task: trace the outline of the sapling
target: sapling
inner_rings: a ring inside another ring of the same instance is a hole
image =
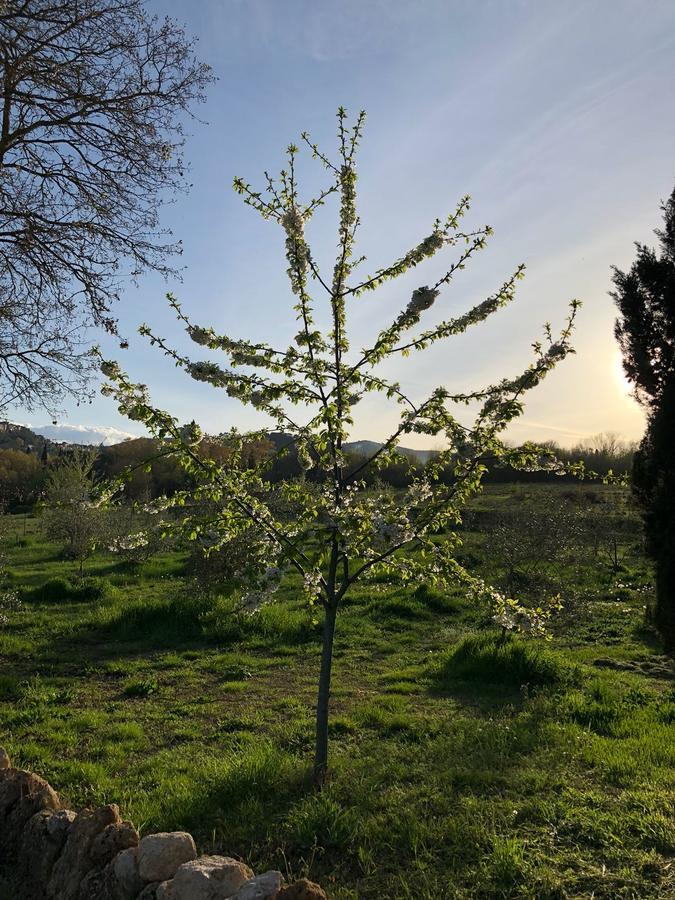
[[[180,526],[208,551],[244,537],[250,548],[239,582],[242,605],[253,611],[271,599],[285,573],[292,570],[300,575],[307,601],[323,611],[323,636],[316,711],[315,782],[320,786],[327,772],[329,699],[336,618],[347,593],[365,577],[393,576],[405,583],[422,580],[437,586],[462,585],[475,600],[488,604],[496,624],[542,634],[554,603],[529,609],[470,574],[456,559],[462,510],[480,487],[488,462],[526,469],[578,470],[557,461],[550,449],[529,444],[514,449],[505,442],[504,431],[522,413],[524,396],[572,351],[570,338],[579,302],[574,301],[559,336],[546,325],[543,340],[534,344],[534,357],[523,371],[480,389],[455,393],[442,383],[421,400],[382,372],[382,364],[396,357],[411,357],[482,322],[514,299],[516,284],[525,271],[521,264],[493,294],[459,315],[422,327],[423,318],[438,307],[454,278],[485,245],[492,229],[462,227],[470,199],[464,196],[446,219],[436,219],[422,240],[390,264],[367,275],[357,275],[366,258],[354,254],[358,229],[356,152],[364,129],[364,112],[350,126],[345,109],[339,109],[337,151],[331,158],[305,133],[301,140],[325,171],[326,186],[311,200],[301,198],[296,169],[299,147],[288,146],[285,166],[276,180],[266,173],[262,191],[236,177],[234,187],[246,204],[282,229],[297,332],[287,348],[217,333],[212,327],[195,325],[172,294],[168,301],[195,345],[224,355],[226,363],[184,356],[146,325],[139,330],[195,380],[208,383],[269,417],[269,429],[256,435],[231,432],[220,437],[228,450],[223,462],[202,447],[202,432],[195,422],[184,424],[152,403],[146,385],[132,382],[115,361],[103,360],[104,392],[116,400],[121,413],[143,424],[159,443],[158,454],[177,455],[196,487],[176,493],[166,504],[186,506]],[[417,286],[399,312],[377,331],[364,349],[355,351],[350,341],[347,313],[370,293],[444,252],[456,253],[435,283]],[[346,464],[345,446],[359,401],[373,391],[398,405],[398,424],[378,448],[354,467]],[[377,472],[399,458],[398,443],[408,435],[425,435],[444,448],[422,469],[414,468],[410,485],[401,492],[378,488]],[[274,454],[253,460],[245,448],[271,430],[287,434],[304,474],[276,485],[265,478]],[[331,271],[321,270],[307,240],[307,226],[317,211],[331,198],[338,198],[338,251]],[[326,305],[330,324],[321,330],[315,318],[320,300]],[[457,411],[465,406],[474,409],[474,420],[468,425]],[[438,478],[450,465],[454,473],[450,485]]]
[[[97,450],[76,450],[68,457],[64,457],[49,473],[45,490],[43,526],[49,538],[64,541],[64,551],[68,557],[78,562],[80,576],[82,576],[84,563],[105,535],[107,525],[105,512],[98,508],[94,500],[94,467]]]

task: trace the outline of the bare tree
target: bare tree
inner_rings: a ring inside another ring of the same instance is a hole
[[[158,214],[162,203],[187,187],[181,152],[184,141],[182,122],[213,77],[209,68],[194,57],[194,44],[174,21],[147,16],[142,0],[11,0],[0,4],[0,255],[0,411],[13,404],[53,408],[66,391],[80,395],[86,384],[89,358],[84,340],[86,326],[101,325],[114,334],[117,326],[111,311],[123,283],[148,270],[173,275],[172,261],[181,246],[160,228]]]
[[[487,558],[497,574],[496,583],[510,596],[519,596],[538,603],[552,594],[561,594],[571,588],[568,568],[577,561],[583,548],[582,518],[578,511],[552,493],[545,497],[540,509],[497,514],[485,529]]]

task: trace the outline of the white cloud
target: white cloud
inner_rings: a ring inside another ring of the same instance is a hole
[[[98,445],[102,444],[107,446],[119,443],[127,439],[139,436],[110,426],[98,425],[51,424],[39,426],[30,426],[36,433],[55,441],[84,444]]]

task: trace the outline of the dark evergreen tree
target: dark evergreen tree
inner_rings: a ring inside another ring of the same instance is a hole
[[[633,474],[634,490],[642,506],[648,551],[656,563],[656,599],[654,621],[668,648],[675,648],[675,190],[663,205],[664,229],[655,231],[659,241],[659,252],[637,243],[637,258],[627,273],[614,268],[613,280],[616,289],[612,294],[620,313],[614,330],[622,350],[626,375],[634,386],[634,395],[648,411],[647,429],[635,458]]]

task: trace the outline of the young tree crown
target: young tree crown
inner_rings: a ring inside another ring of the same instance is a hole
[[[389,265],[357,278],[356,238],[360,222],[356,207],[356,154],[366,117],[362,112],[350,125],[345,109],[338,110],[337,156],[329,158],[306,133],[301,139],[324,168],[328,183],[312,200],[301,199],[297,174],[298,146],[288,146],[285,165],[276,180],[266,173],[264,189],[258,190],[239,177],[233,183],[244,202],[283,230],[287,268],[298,332],[287,348],[232,337],[192,322],[172,294],[168,300],[194,343],[225,357],[226,364],[208,359],[194,360],[176,351],[147,325],[140,331],[193,379],[210,384],[269,416],[273,429],[291,434],[295,452],[308,477],[273,486],[265,478],[269,460],[244,463],[245,437],[234,431],[221,438],[230,448],[225,466],[200,449],[203,434],[195,422],[185,425],[152,404],[146,386],[132,382],[114,361],[102,361],[106,393],[117,401],[120,412],[145,425],[167,453],[178,454],[199,485],[193,492],[178,492],[170,502],[189,507],[182,526],[208,550],[245,533],[259,551],[260,566],[248,572],[244,599],[253,607],[269,597],[288,567],[301,574],[309,601],[333,609],[356,581],[368,575],[393,575],[405,581],[418,578],[441,584],[461,582],[490,604],[494,618],[504,626],[542,631],[549,610],[528,610],[473,577],[456,561],[462,508],[479,487],[489,461],[526,469],[540,468],[581,473],[582,466],[566,466],[547,448],[530,444],[514,449],[505,442],[504,431],[523,410],[524,396],[572,351],[570,339],[579,302],[573,300],[569,316],[559,335],[546,325],[543,340],[534,344],[534,360],[519,373],[475,391],[454,393],[441,383],[420,402],[377,369],[386,359],[420,352],[483,321],[513,300],[525,267],[519,265],[494,293],[462,314],[423,328],[422,320],[491,235],[489,226],[463,229],[470,199],[464,196],[446,218],[434,220],[426,236]],[[456,255],[432,285],[419,285],[405,304],[360,352],[352,351],[347,328],[347,305],[448,249]],[[379,448],[354,470],[347,467],[344,444],[354,421],[353,408],[371,391],[399,404],[399,423]],[[368,489],[363,470],[377,471],[396,457],[400,439],[412,433],[443,439],[445,447],[402,494]],[[321,272],[307,240],[306,227],[314,213],[333,196],[338,200],[338,250],[331,272]],[[205,519],[190,514],[189,505],[207,499],[213,502],[212,515]],[[326,302],[331,323],[324,332],[314,322],[319,300]],[[472,425],[464,425],[455,409],[471,405],[478,409]],[[443,484],[438,477],[449,464],[454,470],[453,484]],[[277,513],[280,502],[294,511],[290,519]]]

